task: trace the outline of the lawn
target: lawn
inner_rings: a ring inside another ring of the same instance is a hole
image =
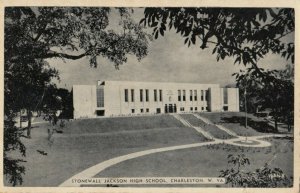
[[[224,131],[216,127],[215,125],[207,124],[201,120],[197,118],[191,114],[183,114],[179,115],[181,116],[194,126],[200,127],[204,130],[208,132],[214,136],[215,137],[221,139],[226,139],[235,138]]]
[[[34,125],[32,132],[32,139],[28,139],[24,138],[23,141],[27,148],[27,156],[25,159],[26,174],[24,176],[24,181],[22,186],[57,186],[70,177],[81,171],[98,163],[114,157],[148,149],[187,144],[208,141],[204,137],[193,129],[185,127],[178,121],[171,116],[154,116],[150,117],[140,117],[101,119],[77,120],[71,122],[66,122],[66,126],[63,133],[54,133],[53,137],[49,142],[48,138],[47,129],[54,127],[47,123]],[[44,151],[47,155],[40,154],[37,150]]]
[[[261,135],[265,133],[277,133],[274,131],[274,127],[270,126],[264,119],[253,116],[255,115],[249,114],[247,116],[247,130],[245,127],[245,114],[241,112],[225,112],[221,113],[219,112],[217,113],[198,113],[199,115],[204,117],[208,119],[214,123],[215,124],[219,124],[233,131],[239,135],[242,136],[252,136]]]
[[[67,121],[62,133],[54,133],[50,141],[48,138],[47,128],[55,129],[60,127],[50,125],[49,123],[35,124],[32,130],[32,139],[22,139],[27,149],[27,155],[24,159],[28,162],[25,162],[26,172],[22,186],[57,186],[64,181],[77,173],[103,161],[119,156],[148,149],[187,144],[196,143],[207,141],[203,136],[192,128],[186,127],[180,122],[170,115],[162,115],[160,116],[130,117],[76,120],[68,122]],[[98,175],[107,177],[124,176],[128,177],[135,176],[213,176],[217,176],[220,170],[227,167],[226,156],[230,153],[246,153],[251,159],[254,164],[255,168],[259,166],[281,147],[291,147],[291,145],[285,146],[282,145],[284,140],[276,139],[272,139],[273,144],[271,153],[268,153],[268,148],[240,148],[236,146],[224,145],[215,145],[210,148],[202,147],[154,154],[123,162],[102,172]],[[292,163],[292,153],[287,148],[283,152],[278,153],[273,165],[283,168],[287,174],[291,174],[293,170]],[[222,121],[222,117],[208,113],[202,116],[211,117]],[[238,123],[221,123],[224,124],[233,124],[237,128]],[[43,151],[46,155],[41,154],[37,151]],[[197,118],[197,123],[203,124]],[[261,134],[253,129],[250,130]],[[219,128],[218,132],[223,132]],[[189,117],[192,124],[194,124]]]
[[[250,165],[244,168],[247,171],[255,171],[255,169],[263,167],[266,162],[269,162],[271,168],[277,167],[281,168],[286,175],[290,177],[293,176],[293,139],[272,138],[266,139],[271,142],[273,146],[262,148],[255,148],[241,147],[229,145],[224,145],[220,144],[180,150],[159,153],[145,156],[123,162],[112,167],[108,168],[94,177],[141,177],[145,176],[150,177],[218,177],[221,170],[228,168],[227,157],[229,153],[234,155],[241,154],[245,154],[250,160]]]
[[[113,132],[133,130],[140,130],[157,128],[161,128],[180,127],[183,125],[171,115],[160,115],[158,116],[151,116],[129,117],[121,117],[107,118],[89,119],[77,120],[69,122],[64,129],[64,133],[98,133]]]

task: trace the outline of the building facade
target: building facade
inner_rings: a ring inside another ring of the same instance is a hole
[[[148,114],[178,113],[191,112],[206,112],[239,111],[239,93],[238,88],[222,88],[217,84],[202,84],[184,83],[150,82],[111,81],[98,81],[96,85],[73,85],[73,95],[74,117],[75,119],[82,118],[89,118],[117,116],[124,116]]]

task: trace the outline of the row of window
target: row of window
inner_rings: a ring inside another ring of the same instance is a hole
[[[145,111],[147,113],[149,113],[149,108],[146,108]],[[135,109],[131,109],[131,113],[135,113]],[[144,113],[144,109],[140,109],[140,113]]]
[[[168,108],[167,104],[165,108],[165,113],[170,113],[174,112],[175,113],[177,112],[176,108],[176,104],[175,106],[170,105]],[[142,108],[140,109],[138,110],[140,110],[139,113],[149,113],[149,108],[144,109]],[[190,111],[198,111],[198,107],[190,107]],[[161,113],[161,109],[159,108],[157,108],[156,111],[156,113]],[[131,109],[131,113],[133,114],[136,113],[136,109]],[[185,108],[184,107],[180,107],[180,111],[185,111]],[[204,111],[204,107],[201,107],[201,110]],[[205,109],[207,112],[208,108],[208,107],[206,107]]]
[[[139,100],[140,102],[144,102],[144,92],[145,94],[145,101],[148,102],[149,102],[149,89],[140,89],[139,92],[140,95]],[[159,101],[157,100],[162,101],[162,90],[160,90],[154,89],[153,92],[154,97],[154,101],[156,102]],[[129,89],[125,89],[124,92],[124,96],[125,102],[129,102]],[[135,91],[134,89],[130,89],[131,102],[135,102]],[[159,97],[158,95],[159,93]]]
[[[190,107],[190,111],[198,111],[198,107]],[[186,108],[182,107],[181,106],[180,111],[185,111],[185,109]],[[204,107],[201,107],[201,110],[204,111]],[[206,107],[205,110],[208,111],[208,107]]]
[[[178,90],[178,101],[186,101],[186,90]],[[190,95],[190,101],[196,101],[198,100],[197,91],[198,90],[190,90],[189,97]],[[205,100],[208,101],[208,95],[209,97],[208,90],[202,90],[200,91],[201,93],[201,101],[204,101],[204,97],[205,95]]]

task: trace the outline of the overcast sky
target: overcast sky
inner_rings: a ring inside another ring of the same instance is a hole
[[[61,81],[57,83],[58,87],[64,87],[70,89],[72,85],[81,84],[96,84],[96,80],[112,80],[143,81],[179,82],[202,83],[216,83],[222,86],[229,84],[233,84],[235,81],[232,74],[242,68],[244,68],[242,64],[238,64],[234,65],[234,59],[231,58],[217,62],[216,55],[212,55],[212,44],[209,48],[204,50],[200,49],[198,44],[192,46],[188,48],[184,43],[184,39],[173,31],[168,31],[164,37],[160,37],[149,44],[149,54],[139,62],[134,56],[129,56],[127,62],[120,66],[120,70],[116,70],[113,63],[101,57],[97,58],[99,64],[97,68],[90,68],[88,59],[84,58],[75,61],[66,59],[64,63],[61,59],[54,59],[48,60],[51,66],[59,70]],[[269,55],[264,59],[259,61],[259,67],[281,69],[285,66],[287,62],[279,56]],[[138,21],[142,16],[142,10],[135,10],[135,17]],[[112,18],[111,22],[119,22]]]

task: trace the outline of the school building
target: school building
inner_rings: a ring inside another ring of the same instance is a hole
[[[114,116],[130,116],[148,114],[180,113],[189,112],[219,112],[226,111],[235,112],[239,111],[239,92],[238,88],[222,88],[217,84],[174,83],[168,82],[144,82],[122,81],[98,81],[96,85],[73,85],[73,97],[74,119],[83,118],[109,117]]]

